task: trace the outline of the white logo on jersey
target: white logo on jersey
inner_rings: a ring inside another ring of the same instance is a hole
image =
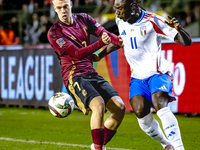
[[[98,23],[96,23],[95,26],[98,27],[101,25]]]
[[[162,90],[167,90],[167,89],[163,84],[163,86],[158,89]]]
[[[124,29],[123,32],[122,31],[121,35],[126,35],[126,33]]]

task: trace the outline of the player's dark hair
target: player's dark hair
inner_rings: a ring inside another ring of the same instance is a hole
[[[125,0],[125,4],[124,8],[130,12],[130,13],[136,10],[136,12],[139,7],[143,10],[146,10],[142,7],[141,0]]]
[[[126,18],[127,21],[129,21],[129,23],[134,23],[140,15],[142,10],[146,10],[142,7],[141,2],[141,0],[124,0],[124,1],[125,17],[123,18]]]

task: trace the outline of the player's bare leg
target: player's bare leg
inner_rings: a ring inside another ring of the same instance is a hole
[[[168,93],[161,92],[157,92],[152,95],[152,100],[153,104],[158,116],[160,119],[161,120],[164,131],[169,140],[172,144],[176,150],[184,150],[183,143],[182,143],[180,131],[177,119],[176,118],[172,112],[170,110],[167,105],[168,105],[168,102],[169,98]]]
[[[171,145],[167,145],[164,150],[175,150],[173,146]]]
[[[94,145],[95,150],[102,150],[104,139],[104,116],[105,108],[104,99],[103,101],[102,97],[98,96],[98,97],[93,98],[89,105],[89,106],[92,111],[91,119],[90,121],[92,137]]]
[[[105,121],[104,124],[104,145],[106,145],[112,138],[115,134],[117,129],[121,123],[124,117],[125,113],[125,106],[122,100],[119,96],[115,96],[113,97],[108,101],[106,106],[107,110],[111,113]]]
[[[168,139],[167,140],[161,129],[157,120],[153,118],[152,114],[150,111],[151,106],[152,108],[152,103],[145,97],[141,95],[137,95],[133,97],[132,96],[130,103],[138,119],[138,122],[141,129],[149,136],[157,141],[162,145],[164,149],[169,145],[171,145],[171,144]],[[170,150],[169,148],[168,150]],[[173,150],[172,148],[171,150]]]

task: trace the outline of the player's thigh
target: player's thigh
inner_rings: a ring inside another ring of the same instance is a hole
[[[111,113],[122,113],[122,116],[125,111],[125,105],[122,99],[118,96],[114,96],[111,98],[110,99],[107,103],[106,105],[106,109]]]
[[[104,78],[100,76],[96,76],[95,79],[97,80],[96,84],[93,85],[94,87],[100,95],[101,95],[104,100],[105,104],[107,104],[107,103],[111,98],[115,96],[119,96],[118,92],[105,80],[104,79]]]
[[[103,114],[105,111],[105,106],[103,98],[100,96],[96,96],[98,97],[94,97],[91,101],[89,105],[89,107],[93,112],[97,112],[99,114]]]
[[[156,111],[156,112],[161,109],[168,106],[169,101],[170,97],[167,92],[162,92],[160,91],[152,94],[152,102],[154,107]]]
[[[89,105],[92,100],[96,97],[100,97],[101,96],[96,90],[90,82],[86,79],[85,79],[81,76],[74,76],[69,82],[67,88],[68,93],[72,96],[75,101],[75,103],[80,109],[85,114],[87,114],[89,110]]]
[[[131,105],[134,112],[138,118],[141,118],[145,116],[150,113],[150,109],[153,105],[152,104],[145,96],[141,95],[136,95],[132,97],[130,101],[130,105]]]

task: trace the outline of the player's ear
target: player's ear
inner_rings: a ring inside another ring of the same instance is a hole
[[[71,0],[70,4],[71,8],[73,4]]]
[[[55,11],[56,11],[55,4],[54,6],[54,1],[52,0],[52,4]]]
[[[57,8],[56,10],[55,4],[53,7],[56,13],[57,13]]]

